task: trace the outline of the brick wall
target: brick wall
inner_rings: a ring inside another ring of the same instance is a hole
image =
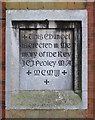
[[[5,44],[6,46],[5,41],[5,35],[6,37],[5,33],[5,29],[6,23],[5,25],[6,20],[5,11],[6,4],[4,1],[2,4],[2,30],[1,28],[2,35],[2,39],[1,43],[2,47],[2,62],[1,60],[2,66],[2,118],[6,117],[5,116]]]
[[[1,29],[0,30],[0,119],[2,116],[2,35],[1,37],[2,33],[2,29]],[[0,19],[2,18],[2,4],[0,2],[0,9],[1,7],[0,11],[1,15],[0,13]],[[0,25],[0,29],[2,24],[2,20],[0,20]]]
[[[48,113],[50,117],[60,117],[60,115],[63,119],[63,117],[67,118],[95,118],[95,93],[94,95],[95,87],[95,66],[95,28],[95,22],[94,24],[95,18],[95,2],[74,2],[54,2],[56,3],[50,2],[28,2],[2,2],[1,4],[0,2],[0,6],[2,6],[2,18],[0,18],[0,22],[2,22],[1,31],[0,29],[0,34],[2,34],[0,38],[0,118],[12,118],[31,117],[29,118],[34,117],[48,117]],[[46,110],[36,110],[36,113],[35,110],[20,110],[16,111],[16,110],[9,111],[5,111],[5,66],[5,46],[6,46],[5,42],[5,38],[6,32],[5,34],[5,29],[6,23],[5,25],[6,20],[6,16],[5,15],[6,9],[10,10],[13,9],[17,10],[26,9],[58,9],[80,10],[87,9],[88,11],[88,109],[86,110],[60,110],[62,111],[55,110],[57,111],[50,110],[52,111]]]
[[[93,2],[89,3],[88,4],[88,8],[87,6],[88,12],[88,110],[89,108],[88,113],[88,117],[93,117],[94,113],[94,101],[95,103],[94,98],[94,33],[93,35],[94,31],[94,15],[93,10],[94,12],[94,6]]]
[[[94,16],[93,17],[93,24],[94,28],[93,33],[94,45],[94,65],[93,63],[94,70],[94,75],[93,79],[94,83],[94,87],[93,92],[94,90],[94,95],[93,100],[94,98],[93,102],[94,100],[93,111],[93,116],[95,119],[95,1],[94,4],[94,8],[93,12]]]

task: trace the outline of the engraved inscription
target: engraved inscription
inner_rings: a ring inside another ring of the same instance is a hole
[[[72,85],[73,81],[72,74],[73,74],[72,70],[73,64],[73,30],[71,29],[40,29],[36,30],[30,29],[29,30],[23,29],[24,30],[20,30],[20,89],[23,90],[71,90],[73,89]]]

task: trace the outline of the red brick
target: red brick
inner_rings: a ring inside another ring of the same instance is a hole
[[[88,60],[88,64],[91,65],[93,65],[94,60],[93,62],[93,60]]]
[[[88,57],[89,60],[94,60],[94,56],[89,54]]]
[[[88,33],[91,32],[89,33],[93,33],[94,29],[93,27],[90,27],[88,31]]]
[[[88,65],[88,71],[93,71],[93,65]]]
[[[2,18],[5,18],[6,16],[5,10],[6,8],[6,3],[4,2],[2,2],[2,10],[3,8]]]
[[[5,22],[7,21],[3,20],[2,23],[2,42],[1,40],[2,46],[2,61],[0,61],[1,64],[2,62],[2,67],[1,66],[0,68],[2,68],[2,75],[2,79],[5,80],[5,56],[4,58],[5,54]],[[5,87],[5,81],[2,81],[2,102],[5,103],[5,89],[4,91]],[[6,3],[3,2],[2,4],[3,10],[3,18],[7,17],[6,16],[5,11]],[[3,112],[2,110],[2,116],[4,119],[5,115],[5,105],[3,105],[2,108]]]
[[[94,82],[89,80],[88,83],[89,88],[91,86],[95,86],[93,85],[94,83]],[[90,76],[90,75],[89,74],[89,76]]]
[[[88,103],[88,109],[93,108],[93,104]]]
[[[93,43],[94,38],[92,36],[92,38],[88,38],[88,44]],[[89,37],[89,33],[88,36]],[[90,31],[89,30],[89,32],[90,32]]]
[[[89,37],[94,36],[93,32],[90,31],[89,33]]]
[[[93,88],[87,88],[89,89],[88,92],[89,98],[92,98],[93,100]]]
[[[93,2],[89,2],[89,0],[88,0],[87,7],[88,7],[92,8],[93,4]]]
[[[88,115],[93,115],[93,109],[88,111]]]
[[[92,48],[93,50],[93,45],[94,47],[93,42],[89,42],[88,44],[88,48]],[[91,38],[93,37],[92,35]]]
[[[93,49],[88,49],[88,54],[93,55],[94,53]]]

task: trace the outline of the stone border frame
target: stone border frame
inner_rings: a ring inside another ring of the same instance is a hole
[[[81,66],[82,51],[80,51],[82,47],[82,42],[81,44],[82,38],[82,34],[81,36],[82,32],[81,34],[82,30],[81,30],[82,28],[81,21],[76,22],[74,21],[49,21],[47,20],[43,21],[12,21],[13,32],[14,31],[16,32],[18,29],[20,33],[20,30],[27,30],[32,29],[30,30],[34,29],[32,30],[37,29],[56,29],[54,30],[61,29],[65,29],[72,30],[73,32],[73,39],[74,37],[73,44],[73,59],[72,57],[73,63],[72,67],[73,73],[72,72],[73,77],[73,89],[75,93],[80,94],[81,97],[81,78],[82,80],[81,75],[81,69],[83,68],[79,67]],[[14,38],[18,40],[20,38],[16,38],[16,37]],[[17,35],[20,36],[20,35],[21,34]],[[80,71],[77,70],[79,70],[80,68]]]
[[[14,91],[15,94],[17,94],[19,90],[18,87],[19,89],[19,51],[18,47],[20,47],[15,45],[18,45],[19,38],[19,30],[15,31],[15,35],[16,35],[18,39],[16,42],[15,40],[12,26],[12,21],[42,21],[48,19],[50,21],[81,21],[82,23],[82,103],[81,107],[71,107],[71,109],[87,109],[87,105],[88,101],[87,98],[88,91],[87,93],[88,80],[87,75],[88,77],[87,70],[88,66],[87,65],[88,58],[87,57],[87,47],[88,49],[87,42],[87,10],[52,10],[27,10],[29,11],[21,10],[8,10],[6,13],[6,107],[7,105],[6,109],[10,109],[12,108],[8,107],[10,103],[10,94],[8,93],[9,91],[12,92]],[[14,79],[13,80],[14,82],[14,86],[10,86],[10,79]],[[13,65],[16,60],[15,70]],[[10,56],[14,54],[11,53],[14,52],[15,54],[14,56]],[[13,91],[10,91],[10,87],[11,87]],[[11,47],[11,45],[13,45],[16,47]],[[64,109],[70,109],[68,107]],[[12,57],[12,61],[10,60]],[[10,39],[13,38],[14,38],[14,39]],[[12,109],[14,109],[13,107]],[[15,72],[16,71],[18,72]],[[11,78],[10,77],[11,75]]]

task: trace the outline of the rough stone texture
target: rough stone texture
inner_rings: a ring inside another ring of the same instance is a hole
[[[17,93],[19,97],[19,70],[18,72],[19,66],[19,29],[12,29],[12,24],[10,24],[11,20],[46,20],[46,17],[49,20],[66,20],[72,20],[70,21],[77,20],[81,20],[82,22],[82,29],[83,27],[82,36],[83,36],[82,43],[84,47],[82,47],[82,71],[84,74],[82,76],[82,101],[83,105],[77,107],[72,104],[72,107],[69,107],[70,104],[68,102],[68,106],[65,107],[63,104],[63,107],[61,105],[60,108],[65,108],[64,107],[68,109],[73,108],[73,109],[78,108],[86,109],[87,107],[87,75],[86,77],[87,71],[87,50],[86,52],[87,46],[87,23],[86,19],[87,15],[87,11],[65,11],[57,10],[59,11],[51,10],[47,11],[41,10],[40,11],[36,10],[37,11],[7,11],[7,31],[8,31],[7,35],[8,35],[7,39],[9,39],[5,42],[7,42],[7,53],[6,51],[7,59],[8,60],[7,63],[8,63],[6,69],[9,72],[6,72],[6,79],[7,77],[6,86],[6,99],[7,97],[6,105],[9,110],[11,103],[11,98],[10,96],[12,95],[10,91],[16,96]],[[50,25],[49,23],[49,28],[60,28],[59,24],[55,25],[52,21]],[[75,44],[80,45],[77,42],[77,38],[75,37]],[[76,84],[78,84],[77,79],[77,71],[76,74],[76,79],[75,77]],[[10,45],[8,41],[10,41],[11,42],[13,46]],[[76,49],[78,46],[75,47],[75,52],[78,50]],[[22,109],[23,107],[24,109],[26,108],[22,105]],[[42,95],[44,94],[40,93],[41,96],[44,96]],[[45,108],[46,107],[44,106],[41,108]],[[75,32],[76,37],[77,35],[76,34],[76,30]],[[75,64],[77,67],[77,62]],[[47,109],[49,107],[47,106],[46,106]],[[77,61],[78,57],[77,59],[74,61]],[[37,106],[33,107],[36,108]],[[65,15],[69,14],[68,15],[68,16]],[[31,17],[32,15],[34,17]],[[9,50],[10,52],[10,53],[8,52]],[[78,55],[76,54],[75,54],[76,56]],[[23,15],[26,14],[25,16]],[[40,18],[39,16],[40,13]],[[11,83],[13,84],[8,84]],[[70,96],[70,91],[69,94]],[[78,12],[78,14],[76,13]],[[10,34],[11,32],[11,36]],[[12,39],[11,37],[12,35]],[[11,57],[11,61],[10,59]],[[19,103],[21,104],[23,103]],[[31,16],[30,15],[31,13]],[[12,73],[14,74],[11,74]],[[12,100],[13,102],[13,99]],[[61,103],[62,105],[62,102]],[[39,107],[39,104],[38,105]],[[57,107],[58,109],[58,106]]]
[[[21,91],[17,94],[15,94],[11,93],[11,100],[10,107],[8,109],[34,109],[34,108],[37,109],[73,109],[78,107],[79,105],[81,108],[81,100],[79,96],[79,95],[76,94],[72,91],[68,91],[70,92],[66,91],[65,92],[63,91]]]

